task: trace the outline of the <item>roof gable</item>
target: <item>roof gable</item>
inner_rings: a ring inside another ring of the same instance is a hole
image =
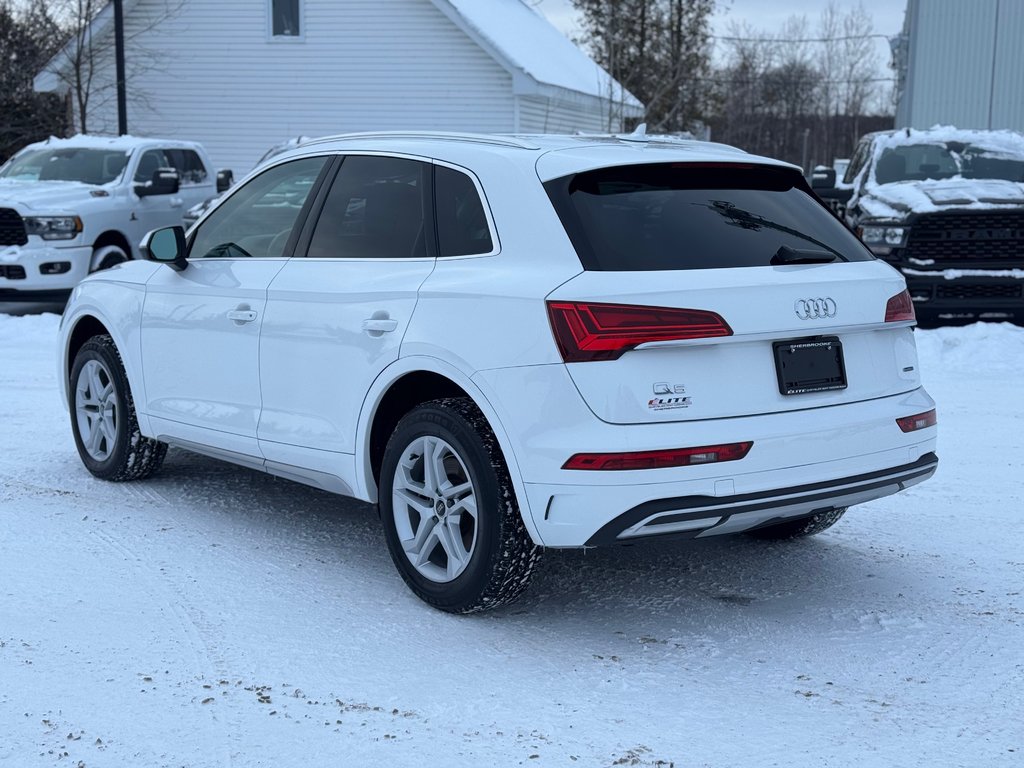
[[[447,16],[514,74],[519,73],[540,84],[553,86],[642,109],[642,104],[576,45],[566,37],[538,12],[520,0],[430,0]]]
[[[520,0],[428,0],[470,38],[512,75],[517,90],[523,92],[545,86],[612,101],[639,115],[644,106],[583,51],[560,32],[538,12]],[[69,41],[35,77],[34,88],[41,92],[59,91],[64,87],[59,73],[70,65],[74,41]],[[112,3],[108,3],[94,19],[87,33],[95,40],[111,32],[113,25]],[[124,0],[124,12],[126,16],[134,10],[139,0]]]

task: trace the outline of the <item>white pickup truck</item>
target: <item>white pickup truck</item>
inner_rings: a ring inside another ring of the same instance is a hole
[[[76,284],[88,274],[139,256],[139,241],[151,229],[179,224],[188,208],[225,190],[230,183],[230,172],[214,173],[205,149],[193,142],[124,136],[110,137],[80,135],[69,139],[51,139],[25,147],[0,167],[0,301],[64,301]]]

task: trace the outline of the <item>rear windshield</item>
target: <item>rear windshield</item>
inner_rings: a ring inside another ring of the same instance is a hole
[[[767,266],[783,246],[795,250],[832,254],[836,261],[866,261],[874,258],[858,239],[813,197],[799,173],[787,168],[734,165],[708,166],[678,163],[637,165],[599,169],[553,180],[544,185],[584,266],[589,271],[645,271]]]

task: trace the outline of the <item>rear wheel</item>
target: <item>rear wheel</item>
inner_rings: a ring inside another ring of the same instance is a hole
[[[845,514],[846,508],[839,508],[815,513],[809,516],[754,529],[746,532],[750,536],[765,540],[783,540],[801,538],[818,534],[834,525]]]
[[[504,459],[486,419],[469,399],[452,398],[421,404],[402,419],[391,436],[383,458],[379,504],[389,551],[403,579],[420,598],[436,608],[455,613],[469,613],[495,608],[513,601],[525,590],[541,554],[524,527]]]
[[[131,393],[120,356],[110,336],[96,336],[83,344],[75,358],[70,377],[71,422],[75,442],[82,462],[93,475],[102,479],[116,481],[143,479],[160,469],[167,449],[167,444],[143,436],[139,430]]]

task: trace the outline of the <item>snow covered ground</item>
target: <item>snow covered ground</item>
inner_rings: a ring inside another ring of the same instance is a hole
[[[941,465],[935,478],[909,492],[854,509],[832,532],[788,546],[734,538],[695,543],[657,543],[605,551],[549,553],[527,598],[504,612],[461,619],[432,611],[406,590],[389,560],[375,513],[371,507],[179,451],[171,451],[163,473],[145,484],[108,484],[90,478],[77,458],[55,384],[55,315],[0,316],[0,766],[507,766],[1018,766],[1024,764],[1024,382],[1024,329],[983,325],[918,333],[927,386],[939,403]]]

